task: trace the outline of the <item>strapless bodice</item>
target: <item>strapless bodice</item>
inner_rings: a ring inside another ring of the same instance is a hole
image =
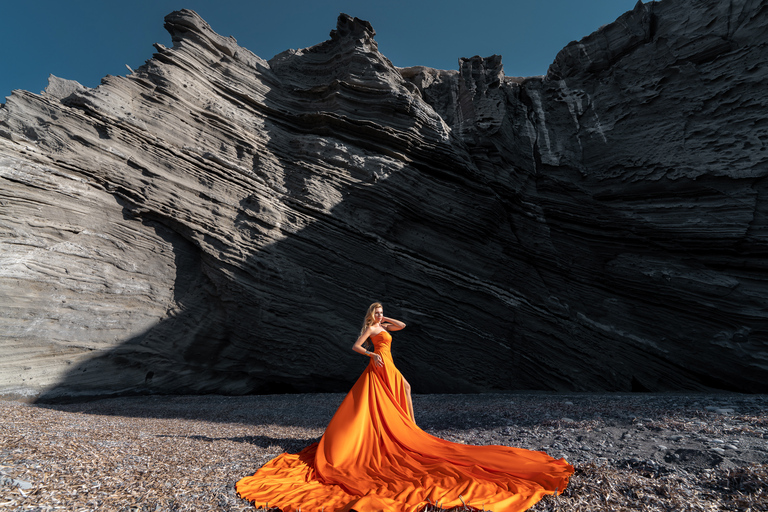
[[[378,352],[383,349],[388,350],[391,344],[392,338],[388,331],[383,330],[377,334],[370,336],[370,338],[373,343],[375,352]]]

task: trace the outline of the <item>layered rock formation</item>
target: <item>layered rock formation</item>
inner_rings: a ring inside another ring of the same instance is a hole
[[[461,59],[458,71],[394,67],[378,50],[370,24],[343,14],[327,42],[264,60],[216,33],[191,10],[166,16],[174,47],[158,46],[153,58],[127,77],[109,76],[94,90],[54,77],[41,95],[16,90],[0,109],[0,311],[1,331],[0,391],[43,398],[120,393],[235,393],[346,390],[367,361],[349,350],[367,304],[382,299],[388,313],[409,323],[395,338],[395,359],[417,392],[529,389],[564,390],[655,390],[716,388],[768,392],[768,241],[766,53],[768,12],[760,2],[743,0],[723,4],[666,0],[642,5],[559,53],[545,77],[506,78],[500,57]]]

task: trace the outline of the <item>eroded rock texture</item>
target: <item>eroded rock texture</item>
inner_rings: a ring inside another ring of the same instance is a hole
[[[500,57],[460,59],[458,71],[394,67],[378,50],[369,23],[343,15],[327,42],[264,60],[216,33],[192,11],[173,12],[165,19],[174,48],[157,45],[154,57],[128,77],[107,76],[95,90],[54,77],[41,96],[16,90],[0,110],[0,309],[1,333],[0,388],[4,393],[39,394],[41,398],[118,393],[231,393],[346,390],[367,361],[349,350],[369,302],[384,300],[386,312],[409,323],[395,338],[395,358],[416,392],[465,392],[499,389],[612,390],[726,389],[768,392],[768,200],[768,108],[766,56],[768,8],[760,1],[707,2],[666,0],[639,5],[613,23],[560,51],[545,77],[506,78]]]

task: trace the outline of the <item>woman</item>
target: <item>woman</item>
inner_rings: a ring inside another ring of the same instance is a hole
[[[382,304],[374,303],[369,307],[360,336],[353,346],[353,350],[370,358],[369,364],[337,410],[320,441],[295,454],[283,454],[264,465],[252,476],[241,479],[236,485],[238,494],[258,506],[277,506],[285,512],[320,510],[328,512],[390,512],[417,512],[430,503],[440,503],[443,508],[459,507],[465,504],[492,511],[517,512],[526,510],[544,496],[564,490],[574,469],[563,459],[556,460],[543,453],[505,446],[474,446],[453,443],[431,436],[415,424],[409,385],[394,365],[390,351],[391,337],[389,332],[404,329],[405,323],[384,316]],[[371,352],[362,347],[367,338],[372,341],[375,350]]]
[[[397,382],[393,384],[393,388],[399,388],[399,383],[401,379],[403,388],[407,396],[407,409],[411,418],[414,419],[414,414],[411,396],[411,387],[394,365],[389,349],[389,345],[392,340],[387,331],[397,331],[406,327],[404,322],[384,317],[383,312],[383,306],[379,303],[374,303],[368,308],[360,335],[351,350],[373,358],[374,368],[386,368],[386,374],[396,378]],[[384,341],[379,340],[379,345],[383,347],[386,343],[386,350],[381,353],[371,352],[362,347],[366,340],[382,336]],[[387,356],[386,362],[392,365],[386,365],[382,354]]]

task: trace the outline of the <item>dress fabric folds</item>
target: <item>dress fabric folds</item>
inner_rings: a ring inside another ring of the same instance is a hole
[[[565,489],[574,468],[563,459],[556,460],[542,452],[503,446],[476,446],[453,443],[435,437],[418,428],[411,414],[403,377],[393,362],[390,349],[392,339],[387,330],[371,337],[375,351],[384,361],[384,367],[376,367],[372,360],[335,413],[319,443],[314,443],[297,454],[283,454],[268,462],[253,475],[242,479],[236,483],[237,494],[258,506],[277,506],[285,512],[304,511],[347,512],[417,512],[430,503],[439,503],[444,509],[466,505],[496,512],[514,512],[526,510],[546,495]]]

